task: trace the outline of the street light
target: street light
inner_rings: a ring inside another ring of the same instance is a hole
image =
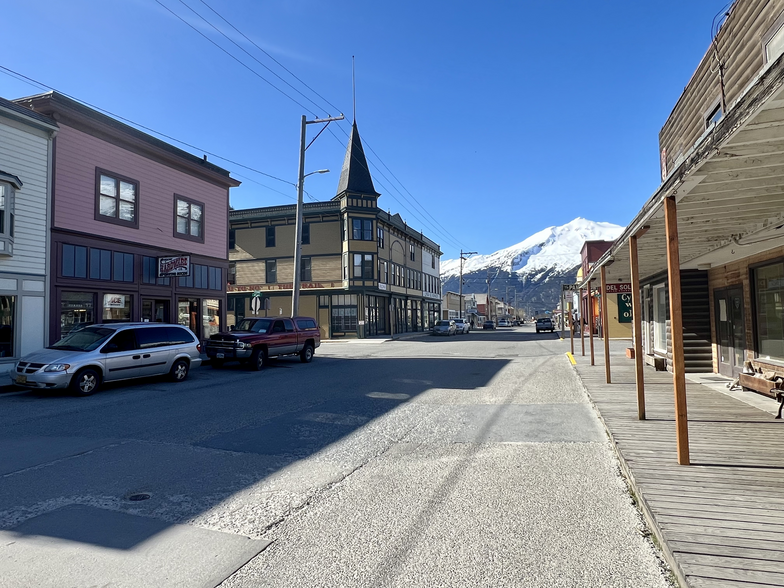
[[[301,256],[301,240],[303,213],[303,202],[304,178],[315,173],[326,173],[330,170],[320,170],[306,174],[304,172],[305,154],[306,150],[310,145],[306,146],[306,128],[308,124],[326,123],[327,126],[331,121],[344,120],[342,114],[337,117],[332,117],[307,121],[305,115],[302,115],[301,122],[301,141],[299,159],[299,168],[297,188],[298,193],[296,209],[295,240],[294,273],[292,305],[292,317],[298,316],[298,312],[301,280],[300,278]],[[316,136],[311,143],[319,136],[320,132]]]

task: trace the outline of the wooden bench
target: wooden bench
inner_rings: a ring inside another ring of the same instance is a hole
[[[777,389],[775,382],[758,377],[746,374],[740,374],[739,379],[739,383],[743,388],[747,388],[774,398],[779,402],[779,408],[775,419],[782,419],[782,409],[784,409],[784,390]]]

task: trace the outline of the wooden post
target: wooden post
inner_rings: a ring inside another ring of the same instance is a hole
[[[631,288],[634,338],[634,345],[638,418],[640,420],[645,420],[646,416],[642,346],[641,306],[640,295],[639,266],[638,267],[637,236],[632,236],[629,241],[630,249]]]
[[[585,355],[585,302],[583,299],[583,290],[584,289],[580,288],[580,294],[577,299],[580,306],[580,316],[578,317],[580,320],[580,346],[582,349],[583,358]]]
[[[588,299],[587,297],[589,322],[588,326],[589,330],[590,366],[595,366],[593,331],[594,323],[594,313],[591,280],[588,283]]]
[[[682,465],[690,465],[688,430],[687,401],[686,396],[685,371],[683,349],[683,335],[681,301],[681,289],[679,251],[679,245],[676,202],[673,195],[664,199],[669,288],[670,325],[673,360],[673,377],[675,401],[675,410],[677,453],[678,463]]]
[[[572,303],[571,299],[568,303],[568,316],[570,335],[570,351],[573,357],[574,353],[574,324],[572,312]],[[573,296],[573,291],[570,291],[570,296]]]
[[[602,333],[604,344],[605,367],[606,383],[611,383],[610,351],[609,342],[609,329],[607,295],[606,270],[606,266],[602,265],[600,269],[601,285],[601,315]]]

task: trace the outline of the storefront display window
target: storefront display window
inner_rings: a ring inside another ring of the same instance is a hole
[[[103,297],[103,301],[102,322],[106,323],[121,322],[131,322],[132,295],[106,293]]]
[[[763,359],[776,359],[784,361],[784,263],[777,263],[759,268],[753,271],[756,299],[756,324],[758,356]]]
[[[14,357],[14,352],[15,306],[16,296],[0,296],[0,357]]]
[[[94,304],[94,296],[92,293],[74,292],[62,292],[61,297],[61,304],[60,333],[61,337],[66,335],[72,331],[95,323]]]
[[[199,313],[199,308],[198,299],[192,299],[180,298],[178,301],[178,323],[183,326],[190,328],[192,332],[198,336],[199,335],[197,318]]]
[[[221,329],[220,318],[220,300],[216,299],[203,299],[202,302],[203,332],[203,337],[207,340],[211,335],[219,333]]]

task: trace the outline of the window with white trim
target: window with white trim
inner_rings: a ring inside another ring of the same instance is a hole
[[[11,182],[4,182],[0,181],[0,255],[13,255],[14,223],[15,187]]]

